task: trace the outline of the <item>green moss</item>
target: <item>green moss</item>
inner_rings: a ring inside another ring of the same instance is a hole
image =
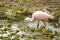
[[[0,28],[4,26],[2,25],[0,25]]]
[[[6,10],[5,9],[4,7],[0,7],[0,19],[5,19],[6,18],[4,14]]]
[[[0,39],[3,39],[3,36],[0,36]]]
[[[10,33],[11,35],[15,35],[17,33],[12,33],[14,32]]]
[[[53,40],[50,38],[48,36],[46,40]]]
[[[54,38],[57,40],[59,40],[59,38]]]
[[[27,30],[33,32],[37,32],[37,29],[35,28],[26,27]]]
[[[33,35],[27,36],[29,38],[27,39],[32,39],[33,37]]]
[[[10,38],[8,37],[3,37],[3,39],[1,40],[10,40]]]
[[[28,27],[26,29],[31,32],[36,32],[40,34],[35,34],[34,36],[33,33],[31,37],[31,35],[27,37],[30,38],[36,39],[40,38],[42,40],[42,37],[43,39],[45,35],[45,38],[49,38],[46,40],[52,40],[50,39],[54,38],[55,35],[52,30],[48,29],[45,28],[45,26],[41,26],[41,27],[37,29]]]
[[[59,31],[56,35],[56,36],[60,37],[60,33]]]
[[[60,17],[60,11],[57,11],[52,13],[55,18],[58,17]]]
[[[0,34],[4,34],[6,32],[2,31],[1,30]]]
[[[0,29],[3,31],[7,31],[7,28],[3,28],[5,29]]]
[[[28,40],[33,40],[31,39],[25,39]]]
[[[4,30],[8,31],[7,30],[10,32],[12,32],[13,31],[11,27],[8,27]]]
[[[8,24],[7,27],[11,27],[11,24]]]
[[[53,12],[52,14],[54,17],[54,19],[52,20],[49,19],[49,21],[53,26],[57,28],[60,27],[59,21],[60,15],[60,11],[55,11],[57,12]]]
[[[19,21],[23,21],[25,17],[26,16],[20,15],[18,15],[14,18],[17,18],[14,20]]]
[[[18,31],[20,30],[16,30],[16,33],[20,32]]]
[[[20,40],[19,37],[19,35],[16,35],[14,39],[15,40]]]
[[[41,32],[44,28],[45,30],[45,26],[41,26],[38,30],[38,32]]]
[[[55,28],[59,28],[60,27],[58,23],[57,22],[53,22],[52,24]]]
[[[52,21],[58,22],[58,20],[60,17],[60,11],[55,11],[57,12],[53,12],[52,15],[54,16],[54,20]]]

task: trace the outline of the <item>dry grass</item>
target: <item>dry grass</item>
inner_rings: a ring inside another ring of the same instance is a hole
[[[33,11],[42,9],[46,8],[50,10],[51,11],[57,11],[58,10],[59,12],[60,8],[60,5],[59,7],[60,3],[59,0],[55,1],[57,0],[49,0],[51,1],[47,0],[1,0],[0,3],[0,5],[3,4],[7,7],[15,9],[23,7],[24,8],[28,8],[28,11],[32,12]]]

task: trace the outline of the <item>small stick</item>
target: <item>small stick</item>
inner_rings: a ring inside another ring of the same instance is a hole
[[[38,29],[39,24],[39,20],[37,26]]]
[[[44,22],[43,20],[43,24],[46,26],[45,20]]]

